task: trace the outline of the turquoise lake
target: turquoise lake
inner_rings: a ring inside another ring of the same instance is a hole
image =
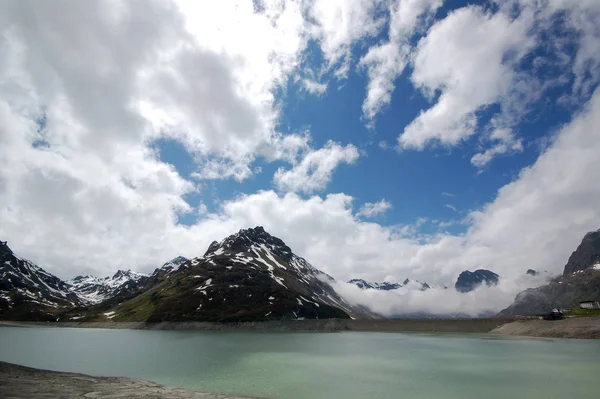
[[[578,340],[509,338],[491,335],[445,334],[357,333],[224,333],[185,331],[157,331],[2,327],[0,331],[0,360],[33,367],[103,376],[123,376],[146,379],[169,385],[206,391],[284,399],[321,398],[560,398],[600,398],[600,341]]]

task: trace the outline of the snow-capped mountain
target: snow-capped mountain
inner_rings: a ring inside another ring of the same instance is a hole
[[[54,321],[61,310],[67,307],[79,306],[81,302],[78,296],[70,290],[70,286],[57,277],[45,271],[41,268],[28,260],[17,257],[8,246],[6,242],[0,242],[0,319]]]
[[[330,284],[333,278],[315,268],[304,259],[298,256],[281,240],[268,234],[261,226],[240,231],[219,242],[213,242],[204,255],[192,259],[171,273],[158,273],[151,278],[145,291],[131,300],[116,303],[111,307],[104,307],[93,316],[95,321],[108,313],[113,320],[150,321],[245,321],[320,318],[375,317],[369,310],[349,304],[337,294]]]
[[[361,279],[352,279],[348,281],[349,284],[353,284],[362,289],[373,289],[386,291],[399,289],[403,287],[410,289],[417,289],[423,291],[432,288],[429,284],[416,281],[412,281],[408,278],[404,280],[403,284],[398,283],[382,282],[381,283],[375,282],[369,282],[365,280]]]
[[[66,282],[70,286],[70,290],[78,295],[84,303],[91,305],[96,304],[113,297],[123,292],[137,287],[144,284],[148,279],[148,275],[127,270],[128,271],[118,270],[112,277],[98,278],[90,275],[82,276],[78,276]]]
[[[402,285],[398,283],[392,283],[384,282],[380,283],[374,282],[369,282],[365,280],[361,279],[352,279],[348,281],[349,284],[353,284],[362,289],[370,289],[385,290],[385,291],[398,289],[402,287]]]
[[[181,266],[187,262],[188,262],[188,259],[182,256],[178,256],[165,263],[159,268],[155,269],[155,270],[152,275],[156,275],[163,272],[166,273],[171,273],[178,270]]]

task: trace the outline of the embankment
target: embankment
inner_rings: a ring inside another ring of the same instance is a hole
[[[564,338],[595,339],[600,339],[600,317],[574,317],[561,320],[551,320],[553,321],[535,319],[521,320],[516,320],[498,327],[491,331],[497,333],[509,335],[539,337]]]

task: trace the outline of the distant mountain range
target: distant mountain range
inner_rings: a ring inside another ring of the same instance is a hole
[[[280,239],[272,236],[261,227],[242,230],[218,242],[212,242],[204,255],[189,259],[179,256],[157,268],[151,275],[122,270],[109,277],[79,276],[67,281],[62,280],[29,261],[16,256],[5,242],[0,242],[0,319],[51,321],[59,320],[88,321],[230,321],[255,321],[312,318],[373,318],[380,317],[368,309],[345,300],[333,289],[334,279],[310,265],[305,259],[298,256]],[[499,315],[524,315],[538,313],[556,307],[567,308],[576,306],[580,300],[600,301],[600,230],[587,234],[567,262],[562,276],[555,278],[547,285],[521,292],[510,307],[503,310]],[[455,288],[458,292],[467,293],[481,286],[495,286],[500,280],[500,275],[488,270],[478,269],[472,272],[467,270],[458,275]],[[390,291],[404,289],[425,291],[433,287],[427,283],[406,279],[401,283],[385,282],[377,283],[359,279],[353,279],[348,282],[364,290]],[[528,268],[525,275],[536,276],[541,272]]]
[[[262,227],[241,230],[219,242],[213,242],[204,255],[189,260],[183,257],[178,257],[166,263],[149,276],[129,270],[117,272],[111,277],[78,276],[66,282],[61,280],[28,261],[16,257],[5,242],[0,245],[0,319],[33,320],[57,320],[97,321],[108,320],[131,321],[247,321],[314,318],[346,318],[353,317],[370,318],[379,317],[367,309],[347,302],[337,294],[331,285],[334,281],[332,277],[320,271],[298,256],[281,240],[268,234]]]
[[[600,229],[586,234],[578,247],[570,256],[564,268],[562,275],[551,280],[549,284],[525,290],[517,295],[513,304],[499,313],[500,316],[517,315],[532,315],[549,311],[554,308],[569,309],[577,308],[580,301],[600,301]]]
[[[382,282],[381,283],[375,282],[369,282],[365,280],[361,279],[352,279],[348,281],[349,284],[353,284],[362,289],[372,289],[386,291],[394,290],[409,286],[413,287],[417,287],[422,291],[432,288],[429,284],[425,283],[420,283],[419,281],[415,281],[413,285],[409,279],[404,280],[403,284],[398,283]]]
[[[66,282],[70,287],[70,290],[78,295],[83,303],[91,305],[96,304],[113,297],[121,293],[135,288],[144,284],[148,280],[149,276],[141,273],[134,272],[130,270],[124,271],[119,269],[112,277],[98,278],[90,275],[82,276],[78,276]]]
[[[483,284],[489,287],[499,284],[499,275],[488,270],[482,269],[478,269],[473,272],[466,270],[460,274],[455,284],[455,289],[463,294],[474,290]],[[353,284],[362,289],[371,289],[387,291],[400,289],[404,287],[407,288],[417,289],[421,291],[425,291],[434,287],[425,282],[422,283],[417,280],[413,281],[407,278],[402,284],[398,283],[384,282],[380,283],[367,281],[362,279],[352,279],[347,282]],[[444,285],[443,289],[448,289]]]

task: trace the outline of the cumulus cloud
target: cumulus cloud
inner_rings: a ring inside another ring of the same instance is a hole
[[[290,191],[310,193],[324,189],[331,179],[335,168],[342,163],[352,164],[358,159],[359,155],[357,148],[350,144],[342,146],[332,141],[328,141],[322,149],[308,151],[303,159],[291,169],[287,170],[283,168],[279,168],[274,175],[274,183],[281,191]]]
[[[381,0],[312,0],[307,2],[307,11],[310,23],[308,29],[311,37],[319,41],[321,49],[327,62],[327,69],[335,68],[335,74],[341,78],[346,77],[350,69],[350,64],[352,56],[352,47],[361,39],[375,36],[384,25],[385,20],[377,16],[377,11],[385,2]]]
[[[518,62],[531,47],[532,43],[527,34],[532,22],[531,14],[523,11],[518,18],[514,19],[502,12],[492,14],[475,5],[453,11],[449,16],[433,25],[426,37],[420,40],[414,58],[414,69],[411,79],[414,85],[422,90],[427,96],[432,97],[439,91],[439,97],[432,107],[422,112],[406,127],[398,139],[399,145],[404,148],[423,149],[425,145],[434,140],[447,145],[454,145],[474,134],[478,123],[476,113],[480,108],[497,102],[509,89],[514,79],[512,65]]]
[[[377,216],[382,214],[386,212],[392,208],[392,204],[388,200],[383,199],[379,201],[374,203],[365,203],[356,214],[358,216],[368,217],[366,218]]]
[[[388,41],[370,48],[360,61],[360,66],[366,68],[369,79],[367,94],[362,107],[363,113],[372,126],[375,117],[383,108],[391,103],[391,95],[395,88],[394,81],[402,73],[409,61],[411,50],[410,40],[415,33],[416,28],[423,29],[426,19],[432,15],[442,4],[442,0],[396,0],[389,5],[389,12],[390,16]]]

